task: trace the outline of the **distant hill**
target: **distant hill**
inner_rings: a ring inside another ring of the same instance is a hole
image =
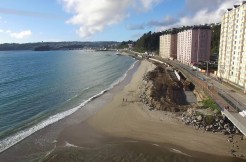
[[[51,50],[50,46],[46,45],[47,46],[41,46],[34,48],[34,51],[47,51]]]
[[[82,49],[86,49],[90,48],[93,49],[110,48],[114,48],[118,46],[119,44],[119,42],[111,41],[101,41],[99,42],[46,42],[28,43],[19,44],[17,43],[8,43],[0,44],[0,51],[19,50],[34,50],[38,51],[53,50],[67,50]]]

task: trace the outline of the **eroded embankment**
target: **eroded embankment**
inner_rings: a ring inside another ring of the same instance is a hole
[[[174,73],[174,70],[170,67],[160,64],[155,64],[158,66],[153,70],[146,74],[143,81],[142,88],[141,86],[142,91],[140,95],[140,100],[151,109],[163,110],[165,111],[178,112],[187,110],[187,105],[191,106],[187,103],[185,92],[184,94],[184,89],[187,89],[189,84],[186,83],[188,82],[182,82],[178,80]]]
[[[174,69],[165,65],[161,64],[156,64],[156,68],[152,71],[148,72],[145,76],[142,84],[140,96],[140,100],[151,110],[152,109],[175,112],[180,112],[181,118],[186,125],[190,125],[197,129],[202,129],[206,131],[218,132],[222,132],[224,134],[240,134],[240,131],[225,117],[220,114],[218,110],[207,107],[203,105],[204,101],[209,98],[201,91],[197,90],[193,87],[191,82],[184,78],[178,79],[174,73]],[[188,90],[193,90],[193,92],[198,99],[199,103],[191,104],[187,103],[187,97],[185,93]],[[204,100],[201,102],[199,101]]]
[[[174,73],[174,69],[171,68],[162,64],[156,64],[156,68],[152,71],[148,72],[145,76],[140,88],[141,92],[139,96],[140,97],[140,101],[144,103],[150,110],[154,109],[158,110],[175,112],[179,119],[180,118],[182,122],[198,130],[199,129],[205,131],[216,132],[221,133],[228,136],[228,142],[233,144],[230,149],[233,156],[245,157],[242,151],[238,151],[234,148],[240,149],[238,145],[234,144],[234,134],[238,140],[243,140],[242,134],[240,132],[230,121],[217,110],[213,110],[211,107],[207,107],[203,105],[203,101],[208,100],[209,97],[204,94],[206,93],[195,88],[193,84],[185,78],[178,80]],[[192,91],[196,97],[198,102],[194,104],[189,104],[187,101],[187,97],[185,91]]]

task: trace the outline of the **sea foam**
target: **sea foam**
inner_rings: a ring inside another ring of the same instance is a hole
[[[36,132],[52,124],[57,122],[62,119],[72,114],[87,104],[87,103],[100,96],[121,82],[126,78],[127,74],[135,65],[138,61],[135,61],[127,71],[125,72],[123,76],[122,76],[117,80],[111,84],[108,88],[93,96],[81,103],[80,105],[68,110],[59,113],[49,117],[33,126],[33,127],[25,129],[14,134],[1,140],[0,141],[0,153],[6,150],[24,139]]]

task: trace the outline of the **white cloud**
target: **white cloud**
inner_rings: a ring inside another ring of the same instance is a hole
[[[146,11],[150,9],[155,5],[159,3],[162,0],[92,0],[88,1],[82,0],[60,0],[66,11],[73,14],[73,17],[68,20],[67,23],[80,26],[78,31],[77,29],[77,33],[82,37],[87,37],[99,32],[103,31],[106,27],[120,22],[124,19],[129,16],[129,12],[128,14],[129,9],[134,7],[141,8],[141,11]]]
[[[151,8],[159,3],[160,3],[161,0],[135,0],[135,6],[138,10],[143,11],[150,10]]]
[[[23,39],[28,37],[32,35],[32,32],[29,30],[24,30],[26,31],[17,32],[13,32],[9,31],[11,32],[9,33],[11,37],[18,39]]]
[[[159,27],[171,25],[177,22],[177,20],[172,17],[168,16],[164,17],[163,19],[159,20],[152,20],[146,23],[139,24],[129,25],[126,27],[128,30],[141,30],[153,27]]]
[[[0,33],[6,34],[13,38],[20,39],[24,39],[30,37],[32,34],[31,30],[25,30],[18,32],[14,32],[10,30],[8,30],[0,29]]]
[[[234,4],[238,3],[238,0],[186,0],[186,6],[179,19],[178,22],[171,24],[167,26],[163,26],[157,30],[164,30],[170,28],[179,26],[192,25],[208,24],[213,23],[217,23],[221,21],[221,18],[227,8],[232,8]]]
[[[193,17],[186,16],[181,18],[179,23],[181,24],[179,25],[187,25],[204,24],[215,23],[220,22],[222,16],[226,10],[228,8],[232,8],[233,6],[237,1],[238,0],[225,0],[223,1],[219,0],[215,1],[213,0],[209,0],[208,2],[207,0],[207,5],[203,6],[200,7],[199,10],[196,11]],[[188,1],[192,1],[194,6],[196,6],[199,1],[202,1],[200,0],[190,0]],[[215,7],[213,6],[218,6],[215,8],[210,8],[208,7],[209,5]]]

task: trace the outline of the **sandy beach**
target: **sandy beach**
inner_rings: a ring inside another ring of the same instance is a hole
[[[202,152],[210,154],[223,155],[225,156],[229,154],[229,147],[227,139],[224,135],[216,134],[209,132],[197,131],[192,128],[188,127],[184,125],[176,119],[173,115],[166,112],[154,111],[149,111],[142,103],[138,102],[138,95],[141,89],[139,88],[141,85],[143,76],[150,70],[154,68],[154,65],[146,61],[142,61],[142,62],[139,68],[128,85],[124,87],[123,91],[114,96],[113,100],[104,108],[91,118],[88,121],[89,125],[96,129],[107,133],[114,136],[121,137],[125,137],[161,143],[165,143],[180,146],[188,150]],[[127,98],[127,102],[123,102],[123,97],[125,101]]]
[[[89,148],[95,151],[95,147],[102,149],[98,156],[99,156],[99,160],[93,159],[96,161],[100,161],[100,157],[104,155],[103,150],[107,150],[105,146],[127,141],[134,142],[141,142],[141,146],[131,144],[130,148],[138,147],[140,152],[152,152],[157,148],[151,148],[157,146],[163,146],[172,150],[188,157],[201,158],[199,161],[206,159],[211,159],[208,161],[240,161],[243,159],[234,159],[230,153],[230,145],[227,140],[227,136],[217,133],[205,132],[201,130],[196,130],[182,123],[176,115],[168,112],[150,110],[139,101],[139,94],[141,90],[141,85],[144,75],[156,66],[147,61],[142,61],[139,67],[128,84],[122,88],[122,90],[114,94],[113,98],[100,109],[96,114],[92,116],[85,122],[80,123],[67,128],[61,133],[58,139],[58,144],[61,150],[53,154],[59,157],[58,155],[67,156],[60,159],[65,159],[71,156],[66,154],[73,154],[77,151],[76,156],[88,157],[88,154],[84,155],[86,150]],[[240,145],[241,151],[246,150],[245,141],[239,141]],[[107,156],[112,155],[112,157],[116,149],[111,149],[111,151],[106,152]],[[149,144],[144,151],[141,150],[145,142]],[[118,157],[122,156],[123,152],[121,147],[121,152],[116,154],[114,157]],[[128,161],[135,161],[133,157]],[[70,148],[64,150],[64,146]],[[155,153],[161,150],[156,150]],[[125,145],[124,148],[128,148]],[[157,155],[163,155],[163,153]],[[53,161],[49,159],[48,161]]]

